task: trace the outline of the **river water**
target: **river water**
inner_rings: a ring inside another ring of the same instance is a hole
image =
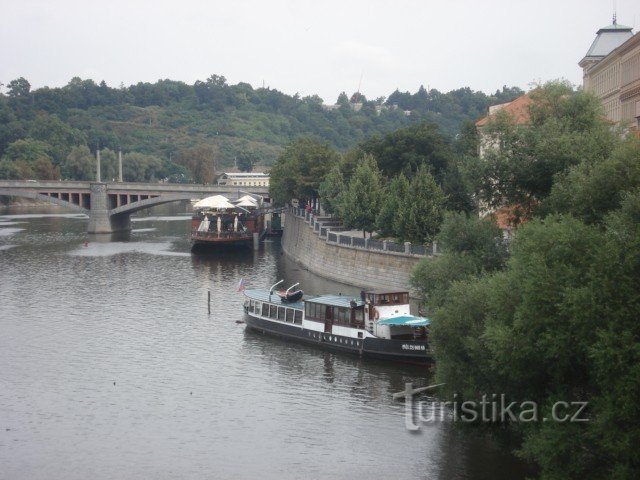
[[[403,390],[407,381],[421,387],[432,380],[425,368],[367,362],[354,357],[326,352],[245,331],[238,282],[243,278],[252,287],[267,287],[281,278],[311,293],[357,294],[359,289],[324,280],[291,263],[282,253],[278,240],[266,244],[257,252],[194,257],[189,250],[189,216],[174,207],[134,218],[132,234],[119,238],[86,235],[87,217],[44,208],[5,208],[0,211],[0,479],[194,479],[383,478],[502,479],[523,478],[526,472],[504,447],[446,421],[422,422],[417,433],[406,430],[404,403],[392,400],[392,393]],[[207,291],[211,291],[211,315],[207,311]]]

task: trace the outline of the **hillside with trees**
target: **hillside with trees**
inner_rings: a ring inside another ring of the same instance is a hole
[[[135,181],[209,182],[215,172],[235,167],[241,170],[270,167],[288,143],[300,136],[314,135],[341,152],[373,136],[383,134],[430,119],[435,120],[447,137],[455,137],[465,121],[472,121],[483,115],[489,105],[510,100],[521,93],[519,89],[506,87],[491,96],[465,88],[446,93],[420,88],[415,94],[395,92],[388,97],[369,101],[360,93],[349,99],[344,93],[339,96],[337,108],[327,108],[318,96],[287,95],[271,88],[254,88],[245,82],[230,86],[223,76],[213,75],[204,81],[197,81],[192,85],[170,79],[113,88],[104,83],[74,78],[64,87],[32,89],[28,79],[19,78],[2,85],[0,96],[0,178],[85,179],[93,177],[92,157],[98,147],[103,150],[103,179],[112,178],[113,158],[120,149],[124,153],[125,179]]]

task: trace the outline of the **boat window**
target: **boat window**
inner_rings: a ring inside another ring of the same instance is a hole
[[[343,324],[347,323],[347,309],[345,308],[337,308],[338,312],[337,318],[339,323]]]
[[[293,322],[294,310],[289,308],[287,309],[286,310],[286,321],[289,322]]]
[[[263,303],[262,306],[262,316],[264,317],[268,317],[269,315],[269,305],[265,303]]]
[[[317,306],[316,317],[317,319],[323,321],[326,319],[326,310],[327,308],[323,305],[319,305]]]
[[[314,304],[306,303],[305,304],[305,316],[306,318],[310,318],[313,316],[311,312],[313,305]]]
[[[355,315],[355,321],[356,323],[360,323],[364,322],[364,308],[356,308],[358,309],[354,309]]]
[[[254,311],[254,301],[252,300],[250,300],[249,305],[249,311],[252,312]]]
[[[394,294],[392,298],[393,298],[393,303],[397,304],[400,303],[400,296],[398,294]]]
[[[269,316],[271,318],[277,318],[277,306],[273,305],[270,305]]]
[[[380,304],[388,304],[389,302],[388,296],[386,295],[380,295]]]
[[[260,302],[256,301],[255,300],[254,308],[254,312],[256,313],[260,313],[261,309],[261,305]]]
[[[284,321],[285,319],[285,310],[287,310],[283,307],[278,307],[278,312],[277,316],[278,320],[280,320]]]
[[[294,323],[297,324],[302,324],[302,311],[298,310],[295,311]]]

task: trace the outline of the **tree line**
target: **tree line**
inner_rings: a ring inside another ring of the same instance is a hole
[[[230,86],[223,76],[213,75],[204,81],[196,81],[193,85],[171,80],[160,80],[155,83],[143,83],[115,88],[87,79],[73,78],[65,87],[32,89],[28,80],[22,77],[8,82],[0,95],[0,178],[58,178],[79,180],[90,178],[90,156],[103,148],[109,160],[110,152],[124,151],[125,159],[134,163],[127,169],[126,177],[138,181],[160,180],[208,183],[211,169],[237,168],[247,172],[257,166],[268,168],[282,152],[285,145],[298,136],[315,135],[342,152],[369,137],[394,131],[401,127],[419,123],[431,114],[436,115],[449,136],[457,135],[461,122],[474,119],[490,104],[510,98],[518,93],[517,89],[504,88],[492,95],[461,89],[444,94],[433,90],[428,93],[434,97],[450,98],[449,102],[417,104],[408,117],[397,102],[382,98],[370,102],[361,95],[353,99],[363,105],[357,112],[350,100],[335,109],[326,109],[318,96],[287,95],[272,88],[254,88],[245,82]],[[111,178],[107,171],[102,178]]]

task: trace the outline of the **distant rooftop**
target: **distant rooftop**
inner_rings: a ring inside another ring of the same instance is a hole
[[[529,95],[525,94],[517,98],[511,102],[495,106],[490,108],[489,114],[476,122],[476,127],[483,127],[492,120],[497,112],[503,110],[508,113],[511,118],[513,123],[517,125],[524,125],[528,124],[530,120],[529,107],[533,102]]]
[[[595,38],[584,58],[581,60],[580,65],[583,67],[590,62],[598,62],[633,36],[632,27],[617,24],[615,15],[612,24],[598,30]]]

